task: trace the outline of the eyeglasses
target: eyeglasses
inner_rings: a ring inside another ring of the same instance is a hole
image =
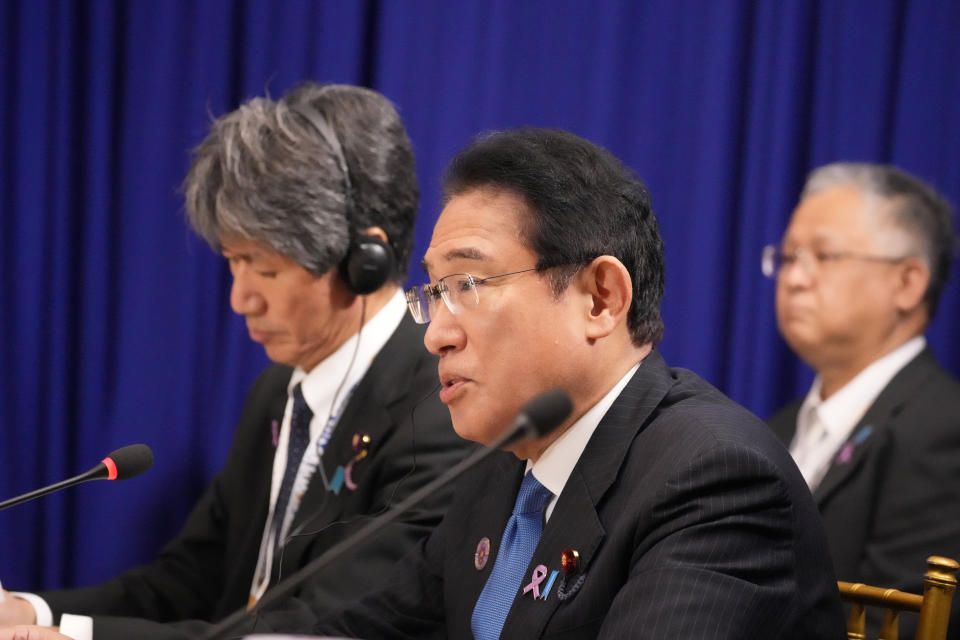
[[[776,278],[784,268],[799,264],[808,276],[814,277],[824,263],[846,260],[860,260],[876,262],[897,263],[909,258],[910,256],[893,257],[889,256],[881,256],[845,251],[836,251],[832,252],[808,250],[801,247],[791,251],[786,252],[776,245],[768,245],[763,249],[761,266],[763,274],[769,278]]]
[[[479,304],[478,286],[494,279],[534,271],[535,267],[528,269],[476,279],[468,273],[461,273],[451,274],[440,278],[435,286],[426,284],[409,288],[405,293],[406,301],[411,314],[418,324],[426,324],[430,321],[438,300],[442,299],[448,310],[453,314],[459,314],[463,309],[476,308]]]

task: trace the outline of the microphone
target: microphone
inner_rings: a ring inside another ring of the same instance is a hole
[[[542,393],[532,399],[518,414],[505,433],[501,436],[502,442],[495,443],[489,446],[499,448],[520,440],[531,440],[547,435],[562,423],[572,412],[572,403],[567,393],[561,389],[553,389]]]
[[[150,448],[143,444],[134,444],[123,447],[112,452],[97,465],[84,473],[37,490],[0,502],[0,511],[53,492],[88,481],[101,479],[114,480],[124,480],[138,475],[148,470],[153,465],[153,454]]]
[[[305,581],[317,574],[332,561],[376,532],[408,510],[499,449],[520,440],[531,440],[545,436],[559,426],[572,413],[572,403],[567,393],[560,389],[554,389],[538,395],[530,401],[501,435],[492,443],[480,449],[369,522],[351,536],[341,541],[266,592],[252,609],[239,609],[216,624],[203,636],[203,640],[214,640],[232,630],[240,624],[249,616],[254,616],[274,603],[288,596]]]

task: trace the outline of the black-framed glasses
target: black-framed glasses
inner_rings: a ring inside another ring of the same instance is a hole
[[[762,254],[761,268],[764,275],[769,278],[776,278],[783,269],[798,264],[808,276],[815,277],[824,263],[846,260],[859,260],[894,264],[906,260],[912,256],[883,256],[847,251],[825,251],[809,250],[801,247],[790,251],[784,251],[778,246],[770,244],[764,247]]]
[[[459,314],[465,309],[476,308],[479,304],[478,286],[491,280],[536,270],[536,267],[477,279],[468,273],[460,273],[450,274],[439,279],[436,285],[425,284],[409,288],[405,293],[406,301],[411,314],[417,323],[424,324],[430,322],[437,302],[441,299],[452,314]]]

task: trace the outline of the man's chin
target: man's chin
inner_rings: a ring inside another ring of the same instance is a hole
[[[498,438],[505,426],[499,426],[491,423],[488,416],[482,416],[470,415],[461,409],[451,408],[450,413],[454,431],[463,439],[483,445],[488,446]]]
[[[288,366],[293,368],[298,365],[297,357],[287,350],[266,344],[263,347],[265,355],[274,363]]]

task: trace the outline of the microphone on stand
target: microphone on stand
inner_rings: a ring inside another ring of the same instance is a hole
[[[86,472],[82,474],[4,501],[0,503],[0,510],[2,510],[74,485],[93,480],[103,479],[110,480],[124,480],[138,475],[148,470],[153,465],[153,453],[147,445],[141,444],[134,444],[123,447],[112,452],[97,465]]]
[[[317,574],[334,560],[397,518],[402,514],[496,451],[519,440],[531,440],[545,436],[559,426],[572,413],[572,403],[566,392],[560,389],[553,389],[537,396],[529,402],[497,440],[477,451],[369,522],[351,536],[338,543],[266,592],[252,609],[239,609],[216,624],[203,636],[203,640],[214,640],[232,630],[249,617],[256,615],[272,604],[288,596],[305,581]]]

